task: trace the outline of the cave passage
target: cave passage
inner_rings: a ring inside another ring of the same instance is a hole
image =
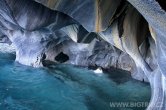
[[[55,61],[60,62],[58,63],[63,63],[69,60],[69,56],[65,54],[62,52],[61,52],[55,57]]]
[[[16,109],[23,109],[30,110],[34,107],[35,103],[39,103],[39,105],[48,107],[50,108],[36,108],[48,110],[61,108],[63,110],[63,107],[72,108],[71,104],[79,106],[73,109],[79,110],[95,110],[107,110],[111,109],[108,103],[111,101],[144,101],[149,102],[149,95],[151,95],[150,102],[146,110],[166,110],[166,50],[166,0],[0,0],[0,50],[3,53],[16,53],[15,64],[13,60],[9,60],[1,58],[0,67],[1,72],[0,75],[0,109],[5,110]],[[88,70],[74,67],[84,67],[97,66],[96,70]],[[25,96],[27,96],[31,93],[33,93],[31,99],[35,97],[37,98],[29,102],[30,98],[24,101]],[[113,71],[108,70],[114,68],[125,70],[121,72]],[[143,82],[148,82],[151,87],[145,83],[142,83],[129,78],[128,76]],[[107,75],[103,74],[103,70],[107,69],[109,73]],[[127,70],[130,74],[126,75],[122,74]],[[122,73],[117,76],[111,72]],[[31,66],[35,68],[25,67],[23,65]],[[128,77],[127,79],[122,79],[123,76]],[[112,76],[114,79],[108,79]],[[48,99],[45,103],[42,101]],[[41,102],[36,99],[40,98]],[[42,74],[44,73],[51,73],[49,74]],[[150,89],[152,94],[149,93]],[[57,102],[59,106],[56,106]],[[140,94],[140,89],[142,90]]]

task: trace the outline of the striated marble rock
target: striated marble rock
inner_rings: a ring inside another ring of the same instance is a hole
[[[49,7],[50,9],[59,11],[64,13],[68,15],[80,23],[84,28],[90,32],[97,32],[105,30],[110,24],[110,22],[114,15],[117,9],[121,2],[121,0],[82,0],[84,1],[80,0],[34,0],[44,5],[45,6]]]
[[[93,0],[0,0],[0,42],[4,45],[0,45],[1,50],[7,44],[14,46],[16,53],[16,61],[23,64],[35,67],[40,67],[58,63],[72,64],[82,66],[95,66],[105,68],[115,67],[125,70],[130,71],[133,78],[143,81],[150,82],[152,93],[151,101],[147,110],[166,110],[166,36],[166,2],[163,0]]]

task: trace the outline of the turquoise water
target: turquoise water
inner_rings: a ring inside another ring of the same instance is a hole
[[[14,56],[7,54],[0,54],[0,110],[143,110],[146,108],[110,108],[110,102],[148,102],[150,99],[150,88],[148,84],[143,83],[134,80],[130,78],[122,78],[123,83],[116,83],[116,77],[114,76],[114,79],[107,75],[100,76],[96,75],[91,71],[87,69],[80,68],[69,65],[58,65],[54,67],[49,69],[43,68],[38,69],[21,65],[14,62]],[[114,73],[115,75],[116,71],[118,76],[118,71],[115,70]],[[121,80],[117,76],[118,81]]]

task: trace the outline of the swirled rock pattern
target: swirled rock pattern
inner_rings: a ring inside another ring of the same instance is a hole
[[[64,63],[85,66],[99,66],[105,68],[115,67],[130,71],[133,78],[144,81],[148,81],[151,85],[152,95],[148,110],[166,110],[166,2],[163,0],[93,0],[0,0],[0,43],[5,43],[14,45],[16,52],[16,61],[22,64],[36,67],[47,66],[56,63]]]

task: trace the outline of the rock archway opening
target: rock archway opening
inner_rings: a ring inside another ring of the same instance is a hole
[[[56,61],[60,63],[64,63],[68,61],[69,60],[69,56],[66,54],[62,52],[61,52],[55,57],[55,61]]]

